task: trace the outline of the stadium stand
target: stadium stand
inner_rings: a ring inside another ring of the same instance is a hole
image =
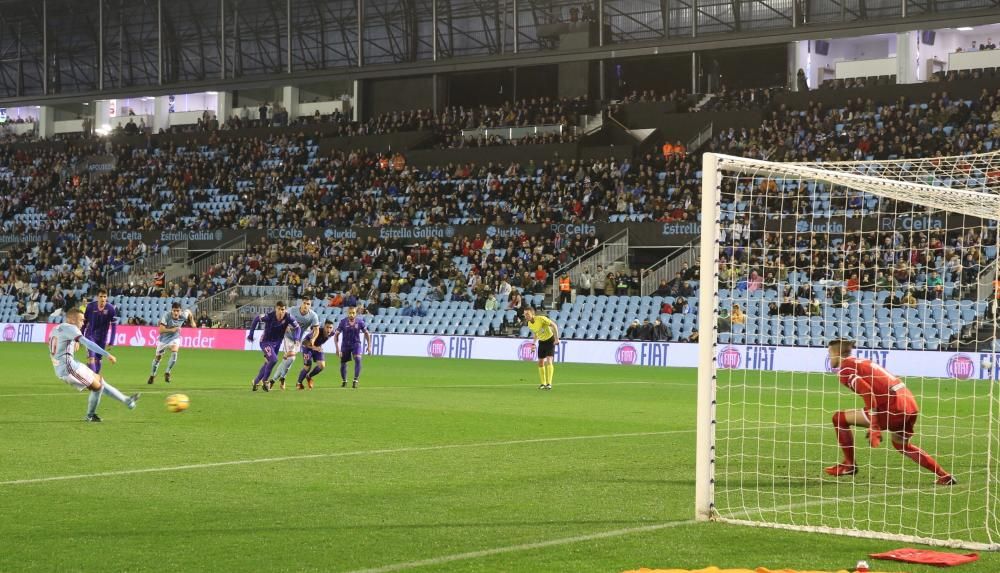
[[[701,178],[697,153],[667,156],[652,151],[632,160],[601,159],[544,161],[539,164],[412,166],[374,152],[341,150],[320,154],[320,142],[303,135],[230,139],[209,144],[111,148],[118,161],[110,174],[83,174],[71,168],[87,155],[108,150],[103,142],[78,141],[61,150],[8,148],[0,152],[0,210],[5,231],[83,233],[90,229],[196,229],[461,224],[503,224],[551,221],[697,221]],[[258,244],[199,275],[168,284],[118,286],[114,294],[128,320],[155,322],[166,300],[182,298],[187,304],[234,286],[289,286],[294,296],[313,298],[325,317],[340,317],[345,299],[354,298],[373,313],[372,323],[383,331],[458,334],[525,333],[519,324],[519,309],[543,304],[548,277],[561,265],[586,250],[584,244],[554,235],[501,244],[472,237],[405,245],[390,241],[363,244],[334,240]],[[960,339],[964,326],[989,309],[969,289],[979,270],[995,259],[994,237],[946,230],[921,242],[900,244],[894,236],[861,237],[847,233],[813,236],[830,254],[820,267],[861,268],[863,277],[825,276],[792,258],[779,261],[747,258],[722,295],[727,310],[741,293],[753,288],[743,324],[732,323],[722,342],[815,345],[834,335],[851,335],[877,348],[939,348]],[[944,90],[920,101],[877,102],[849,96],[841,107],[775,105],[771,90],[722,92],[707,109],[764,109],[766,120],[760,129],[719,128],[706,149],[772,160],[894,159],[988,151],[1000,143],[993,116],[1000,111],[1000,89],[973,99],[951,99]],[[0,268],[0,321],[59,319],[58,309],[79,303],[97,285],[164,246],[95,244],[68,234],[56,243],[11,247]],[[696,334],[697,282],[691,273],[646,297],[639,297],[630,275],[601,277],[600,286],[549,312],[570,338],[661,338],[678,341]],[[749,231],[757,223],[750,214],[860,217],[905,207],[862,194],[843,194],[816,184],[806,190],[807,201],[783,201],[780,187],[756,195],[756,204],[738,200],[724,206],[729,236]],[[564,115],[570,102],[541,101],[504,108],[448,109],[439,117],[418,111],[378,117],[365,130],[443,129],[541,121]],[[856,332],[834,332],[828,324],[846,313],[869,325]],[[948,320],[947,328],[901,326],[925,315]],[[931,271],[942,277],[942,291],[925,292]],[[859,284],[849,294],[839,290],[853,277]],[[893,272],[864,273],[890,263]],[[792,254],[798,245],[788,244],[778,250]],[[920,300],[903,304],[909,290]],[[791,314],[781,311],[782,303],[791,303]]]

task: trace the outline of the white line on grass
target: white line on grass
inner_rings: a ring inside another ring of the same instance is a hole
[[[511,546],[502,547],[449,555],[404,563],[392,564],[374,568],[353,571],[349,573],[388,573],[408,569],[445,564],[456,561],[475,559],[508,553],[518,552],[576,543],[654,531],[696,523],[692,520],[685,520],[600,532],[577,536]]]
[[[0,486],[22,485],[91,478],[180,471],[232,466],[328,458],[435,451],[451,449],[497,447],[541,443],[654,436],[687,433],[693,433],[694,429],[665,431],[572,436],[460,444],[450,444],[369,450],[324,453],[213,462],[172,466],[101,472],[86,474],[67,475],[0,481]]]
[[[408,562],[391,564],[373,568],[350,571],[349,573],[387,573],[460,561],[476,559],[497,555],[565,545],[628,535],[662,530],[679,526],[696,524],[696,520],[683,520],[614,530],[524,544],[494,548],[442,556]],[[845,499],[839,498],[821,499],[778,506],[762,511],[786,511],[811,506],[839,502],[862,501],[904,493],[918,491],[905,488],[900,488],[894,491],[854,496]],[[745,510],[732,515],[733,518],[742,515],[748,516],[753,510]]]

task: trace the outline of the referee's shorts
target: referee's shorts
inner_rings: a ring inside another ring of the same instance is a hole
[[[542,359],[552,357],[554,357],[555,349],[554,342],[556,338],[552,337],[546,340],[539,340],[538,342],[536,355],[538,359]]]

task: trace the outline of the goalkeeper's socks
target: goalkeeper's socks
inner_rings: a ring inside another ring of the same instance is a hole
[[[844,459],[843,463],[846,465],[854,465],[854,446],[853,433],[847,420],[846,414],[842,411],[837,411],[833,417],[833,423],[836,429],[838,442],[844,454]]]
[[[915,445],[907,443],[901,447],[894,440],[893,445],[907,457],[916,462],[922,467],[931,471],[940,477],[949,475],[931,456]]]

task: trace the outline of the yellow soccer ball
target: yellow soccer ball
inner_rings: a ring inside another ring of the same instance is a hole
[[[176,413],[186,411],[190,404],[190,400],[188,396],[184,394],[171,394],[166,399],[166,406],[168,411]]]

